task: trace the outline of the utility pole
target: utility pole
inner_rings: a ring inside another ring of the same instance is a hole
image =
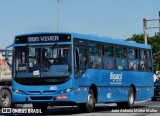
[[[160,10],[159,12],[159,28],[160,26]],[[160,27],[159,29],[159,34],[160,32]]]
[[[148,19],[144,18],[143,21],[144,36],[145,44],[147,44],[147,29],[159,28],[159,33],[160,31],[160,10],[159,13],[159,18],[153,19]],[[147,26],[147,21],[157,21],[158,19],[159,23],[159,26],[149,26],[151,27]]]
[[[145,17],[143,20],[143,25],[144,35],[144,39],[146,45],[147,43],[147,22]]]
[[[57,32],[59,32],[59,12],[60,2],[63,0],[57,0],[58,4],[57,15]]]

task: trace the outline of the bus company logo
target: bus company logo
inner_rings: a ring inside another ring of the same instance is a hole
[[[110,72],[110,80],[111,80],[110,84],[122,84],[122,77],[123,73],[122,72],[118,74],[114,74],[113,72]]]
[[[57,86],[52,86],[51,85],[50,90],[55,91],[57,90]]]

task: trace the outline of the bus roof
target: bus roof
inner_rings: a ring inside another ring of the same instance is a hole
[[[46,32],[43,32],[39,33],[34,33],[24,34],[18,35],[15,37],[24,36],[32,35],[47,34],[72,34],[70,35],[74,38],[72,39],[77,38],[87,40],[89,40],[94,41],[107,43],[120,45],[134,47],[138,48],[151,49],[151,46],[150,45],[140,44],[142,43],[137,43],[134,41],[126,41],[122,39],[113,39],[109,37],[101,37],[96,35],[90,34],[80,34],[76,33],[62,32],[48,32],[50,33]]]
[[[120,45],[134,47],[143,48],[147,49],[151,49],[151,46],[150,45],[140,44],[142,43],[137,43],[134,41],[127,41],[120,39],[113,39],[109,37],[100,37],[96,35],[86,35],[82,34],[72,33],[72,35],[74,38],[78,38],[82,39],[95,41],[107,43]]]

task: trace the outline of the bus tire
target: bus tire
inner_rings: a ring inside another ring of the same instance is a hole
[[[2,91],[1,89],[0,98],[0,107],[5,108],[9,108],[11,105],[11,93],[8,91],[10,90],[4,89]]]
[[[129,87],[128,96],[128,102],[125,102],[125,106],[128,108],[133,108],[134,106],[135,95],[134,90],[132,87]]]
[[[129,87],[128,99],[128,103],[127,104],[129,108],[133,108],[134,106],[135,95],[134,90],[132,87]]]
[[[41,109],[42,114],[44,114],[47,110],[48,104],[44,103],[34,103],[33,104],[32,103],[33,109]],[[38,114],[40,114],[39,112]]]
[[[87,103],[82,103],[78,104],[78,107],[81,112],[87,112],[88,113],[93,112],[93,111],[95,107],[95,100],[96,102],[95,98],[94,93],[92,89],[90,89],[89,92],[88,96],[88,100]]]
[[[117,105],[118,108],[133,108],[134,106],[135,95],[134,90],[132,87],[129,87],[128,96],[128,101],[126,102],[118,102]]]

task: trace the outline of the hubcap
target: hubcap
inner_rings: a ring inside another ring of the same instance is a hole
[[[2,104],[7,105],[9,100],[8,95],[7,97],[4,93],[2,96]]]
[[[129,95],[129,100],[130,104],[133,104],[134,100],[134,96],[132,90]]]
[[[93,107],[94,103],[94,99],[91,93],[90,95],[89,93],[88,98],[88,105],[91,107]]]

